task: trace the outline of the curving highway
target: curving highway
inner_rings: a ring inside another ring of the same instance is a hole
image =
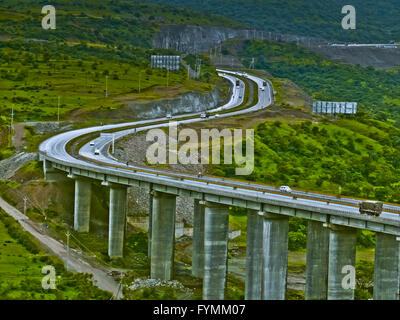
[[[182,115],[173,115],[171,119],[164,118],[88,128],[76,130],[60,134],[47,140],[40,145],[39,150],[42,158],[47,160],[65,165],[76,166],[87,168],[94,168],[98,171],[106,169],[110,172],[153,178],[165,182],[179,180],[182,185],[189,188],[198,187],[203,187],[217,191],[234,191],[242,194],[289,203],[308,205],[317,208],[328,208],[347,213],[359,215],[358,206],[361,199],[344,198],[296,190],[289,194],[281,192],[274,187],[261,184],[209,176],[198,178],[195,174],[175,172],[164,170],[131,166],[122,163],[110,153],[110,147],[113,141],[136,132],[169,126],[169,121],[173,120],[178,124],[185,124],[203,121],[208,121],[216,117],[228,117],[252,112],[266,108],[273,103],[273,89],[269,81],[264,88],[265,80],[245,73],[218,69],[219,75],[231,82],[233,89],[229,103],[208,111],[212,114],[208,119],[200,117],[201,112]],[[66,149],[67,144],[74,139],[94,132],[103,132],[100,137],[94,140],[94,147],[89,142],[79,149],[79,158],[69,154]],[[236,110],[243,102],[245,91],[245,83],[237,77],[245,78],[255,83],[258,91],[258,101],[244,109]],[[400,211],[400,206],[385,204],[382,218],[400,220],[400,216],[396,213]],[[115,130],[115,133],[103,133],[108,130]],[[99,154],[95,155],[95,150],[99,150]],[[237,79],[241,85],[236,86]]]

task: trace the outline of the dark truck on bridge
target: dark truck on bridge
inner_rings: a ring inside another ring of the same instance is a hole
[[[383,203],[379,201],[364,201],[360,203],[359,213],[364,214],[375,216],[380,216],[381,212],[382,214],[383,207]]]

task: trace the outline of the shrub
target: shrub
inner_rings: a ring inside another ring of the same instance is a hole
[[[141,233],[134,233],[129,236],[126,243],[127,247],[131,248],[134,252],[139,253],[147,254],[148,250],[148,234],[144,232],[139,232]]]
[[[375,247],[375,233],[372,232],[367,230],[362,230],[362,231],[358,233],[357,240],[357,244],[363,247],[367,248],[371,248]]]

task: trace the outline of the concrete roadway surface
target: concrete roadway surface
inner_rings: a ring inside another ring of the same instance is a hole
[[[20,224],[24,230],[33,235],[40,243],[63,261],[67,265],[68,261],[68,268],[74,271],[92,274],[97,286],[106,291],[113,293],[114,299],[119,299],[123,297],[119,284],[107,273],[112,270],[92,262],[88,263],[74,250],[70,250],[69,255],[67,254],[66,245],[52,238],[44,233],[41,229],[40,224],[33,222],[19,211],[0,198],[0,207]],[[76,163],[88,164],[88,162],[79,160],[69,155],[66,151],[66,144],[71,140],[75,138],[88,133],[118,128],[135,125],[143,125],[153,123],[154,121],[167,120],[167,118],[160,118],[160,119],[118,124],[119,125],[111,125],[82,129],[64,133],[49,139],[42,143],[39,148],[40,152],[48,153],[57,158]],[[218,111],[236,107],[242,104],[244,99],[245,85],[241,80],[239,87],[233,86],[233,92],[230,100],[226,105],[209,111]],[[173,117],[174,120],[184,117],[191,116],[200,116],[201,113],[192,113]],[[229,75],[222,75],[227,79],[234,84],[236,84],[236,77]],[[110,136],[108,135],[108,145],[110,142]],[[199,117],[198,120],[205,121]]]
[[[16,209],[0,198],[0,208],[16,220],[22,227],[26,231],[36,238],[41,244],[51,252],[62,260],[69,270],[73,270],[82,273],[87,273],[93,275],[93,279],[95,280],[98,287],[113,294],[114,299],[122,299],[122,292],[119,288],[119,283],[114,280],[113,277],[108,275],[109,270],[105,267],[93,262],[87,263],[75,250],[71,249],[68,256],[65,244],[62,243],[49,236],[42,231],[40,224],[33,221]]]
[[[242,72],[230,71],[221,69],[217,69],[218,72],[228,74],[245,77],[246,78],[251,80],[257,84],[258,88],[258,95],[259,95],[257,104],[251,108],[247,109],[247,112],[252,111],[259,110],[264,108],[272,104],[274,95],[273,96],[273,91],[271,83],[268,81],[255,76],[250,75],[244,72]],[[263,86],[264,82],[266,82],[266,86]]]
[[[216,183],[210,186],[217,188],[224,188],[256,193],[263,196],[266,195],[273,199],[282,199],[286,200],[299,197],[296,201],[300,203],[308,204],[312,204],[319,207],[325,207],[329,202],[329,206],[342,209],[343,211],[354,214],[360,214],[358,206],[363,200],[348,198],[339,198],[335,196],[326,195],[299,190],[293,190],[289,193],[280,191],[276,188],[272,186],[252,184],[242,181],[235,181],[227,179],[211,177],[202,177],[198,184],[209,184]],[[113,134],[94,139],[95,147],[91,147],[89,143],[82,147],[79,152],[80,156],[107,164],[121,167],[121,162],[110,154],[109,149]],[[241,72],[234,72],[222,70],[218,70],[222,76],[229,74],[243,76],[247,77],[256,82],[259,88],[259,100],[256,105],[248,109],[230,113],[223,116],[231,116],[236,114],[240,114],[264,108],[272,103],[272,89],[271,85],[267,80],[267,86],[262,90],[264,80]],[[140,127],[133,130],[122,131],[114,134],[114,140],[132,133],[162,127],[167,127],[169,124],[160,124]],[[158,175],[167,174],[171,176],[171,172],[161,170],[131,166],[127,167],[124,163],[122,170],[129,172],[142,169],[148,173],[141,173]],[[400,207],[392,205],[384,204],[384,211],[381,216],[385,218],[394,219],[400,219],[400,215],[389,211],[400,212]],[[182,178],[192,181],[195,175],[175,172],[172,175]],[[177,123],[188,123],[200,121],[199,119],[187,119],[189,120],[177,121]],[[100,155],[94,155],[94,149],[99,149]],[[254,191],[246,190],[250,186],[255,189]],[[221,182],[230,186],[223,186],[219,185]]]
[[[145,125],[148,121],[145,122],[136,122],[136,124],[143,124],[143,126],[133,129],[129,129],[113,133],[102,134],[99,138],[93,140],[94,146],[90,146],[90,142],[84,145],[79,151],[80,156],[102,162],[108,164],[120,166],[121,162],[109,153],[109,148],[113,139],[117,140],[125,136],[135,133],[169,126],[168,122],[161,124],[149,125]],[[242,81],[235,77],[235,75],[246,76],[242,73],[233,72],[222,70],[218,70],[220,76],[225,78],[232,82],[233,88],[231,99],[226,105],[209,110],[209,112],[213,112],[235,108],[243,102],[245,90],[245,85]],[[267,89],[261,91],[261,87],[264,88],[263,83],[265,80],[252,76],[248,76],[253,81],[258,85],[259,94],[257,103],[253,106],[244,110],[234,111],[218,115],[218,118],[227,117],[243,114],[262,109],[268,107],[271,103],[272,99],[271,95],[272,91],[269,82],[267,82]],[[185,124],[203,121],[207,121],[216,117],[215,115],[208,118],[194,118],[183,120],[178,120],[184,116],[174,116],[171,120],[176,121],[177,124]],[[146,171],[157,173],[167,173],[165,171],[146,168]],[[187,174],[179,174],[180,177],[193,178],[193,175]],[[193,113],[191,114],[185,114],[184,117],[200,115],[202,113]],[[221,181],[221,179],[215,178],[211,178],[207,181]],[[144,169],[139,167],[129,166],[129,169]],[[167,120],[163,118],[150,121],[155,122],[159,120]],[[236,86],[236,80],[240,81],[239,87]],[[99,155],[94,154],[97,149],[99,151]]]
[[[198,118],[186,120],[185,123],[199,121],[205,121],[211,118],[200,118],[200,116],[203,112],[188,114],[173,116],[170,120],[166,117],[155,119],[126,123],[117,124],[93,127],[66,132],[50,138],[39,145],[39,152],[60,160],[75,164],[86,165],[90,165],[94,167],[100,167],[92,163],[75,158],[66,151],[66,147],[69,141],[86,134],[121,128],[132,126],[148,125],[148,128],[158,128],[163,125],[150,125],[152,123],[165,120],[176,121],[182,118],[190,116],[198,116]],[[230,109],[236,107],[243,103],[245,89],[243,81],[240,81],[241,85],[239,87],[233,86],[232,99],[225,105],[221,107],[224,109]],[[115,139],[134,133],[137,129],[128,129],[114,133]],[[235,84],[237,78],[230,75],[220,75]],[[81,149],[84,154],[86,151],[90,150],[92,155],[94,150],[88,144]],[[226,117],[231,115],[231,113],[227,114],[220,114],[219,117]],[[235,114],[248,112],[246,110],[236,111]],[[112,135],[108,135],[108,142],[111,143],[112,139]],[[163,126],[169,126],[168,122]],[[107,135],[103,135],[103,137],[107,137]],[[213,112],[213,110],[208,111]]]
[[[161,124],[151,124],[157,121],[164,120],[176,121],[178,123],[190,123],[210,120],[212,117],[204,119],[196,116],[202,113],[194,113],[189,115],[174,116],[170,119],[164,118],[90,128],[67,132],[51,138],[40,145],[40,152],[44,153],[52,157],[72,163],[100,167],[99,165],[92,162],[74,158],[66,152],[65,147],[70,140],[90,132],[95,132],[109,129],[122,128],[131,125],[137,125],[141,128],[129,129],[120,131],[113,134],[105,134],[94,141],[96,147],[91,147],[89,143],[82,147],[79,152],[80,156],[102,162],[107,166],[107,164],[121,167],[121,163],[109,154],[108,150],[114,136],[115,140],[127,135],[140,131],[169,126],[168,122]],[[290,193],[281,192],[272,186],[265,186],[220,178],[208,177],[203,177],[198,183],[220,183],[229,184],[229,186],[213,185],[214,187],[223,189],[230,188],[250,187],[256,190],[247,192],[255,192],[264,195],[265,192],[274,192],[265,194],[265,195],[272,198],[291,199],[295,196],[302,197],[307,197],[312,199],[297,199],[298,202],[312,203],[317,206],[326,206],[329,201],[331,206],[338,206],[347,212],[354,214],[359,214],[357,206],[361,200],[355,199],[343,198],[339,199],[334,196],[324,195],[303,191],[294,190]],[[233,108],[241,104],[240,95],[243,99],[244,89],[241,82],[240,86],[236,87],[236,75],[248,78],[257,83],[259,92],[259,101],[253,106],[247,109],[221,114],[218,117],[227,117],[246,113],[264,108],[270,105],[273,100],[272,85],[267,80],[267,87],[262,86],[265,80],[242,72],[236,72],[219,69],[219,74],[233,83],[233,91],[231,100],[224,106],[217,108],[219,110]],[[141,169],[149,172],[144,174],[165,174],[170,172],[166,171],[131,166],[127,167],[123,164],[123,168],[112,168],[116,170],[132,173],[132,170]],[[396,219],[400,219],[400,215],[386,211],[381,215],[386,218]],[[178,177],[186,178],[192,182],[195,175],[178,173],[173,173]],[[384,210],[400,211],[398,206],[385,205]],[[189,116],[195,116],[191,119],[181,120],[178,119]],[[93,153],[97,148],[101,154],[97,155]]]
[[[66,147],[69,141],[86,134],[95,132],[99,132],[108,130],[122,128],[137,125],[148,125],[155,122],[168,120],[172,121],[181,118],[189,116],[199,116],[198,121],[209,120],[200,118],[201,112],[197,113],[187,114],[177,116],[173,116],[170,120],[166,117],[155,119],[125,123],[101,126],[87,128],[66,132],[52,137],[40,144],[39,148],[39,152],[58,159],[73,163],[85,165],[92,164],[78,159],[77,159],[68,154]],[[235,85],[234,87],[232,97],[230,101],[223,107],[225,109],[238,107],[243,101],[244,89],[241,85],[238,89]],[[134,132],[135,132],[135,129],[126,130],[115,133],[115,139]],[[229,75],[221,75],[233,83],[235,83],[236,78]],[[220,117],[228,116],[221,113]],[[156,125],[152,127],[160,127]],[[208,110],[212,112],[214,110]]]
[[[166,120],[173,120],[179,123],[187,123],[211,120],[198,117],[202,113],[194,113],[189,115],[173,115],[171,119],[164,118],[112,125],[101,126],[77,130],[63,133],[47,140],[40,145],[39,150],[42,154],[74,164],[96,167],[103,167],[94,163],[74,158],[66,152],[66,146],[69,141],[75,138],[89,133],[121,128],[122,131],[114,133],[114,140],[140,130],[147,130],[151,128],[158,128],[169,125],[168,123],[160,125],[152,125],[155,121]],[[243,102],[244,94],[244,84],[241,80],[238,88],[235,75],[245,76],[258,84],[259,100],[255,105],[248,109],[219,115],[221,118],[262,109],[272,104],[273,100],[272,87],[267,81],[267,87],[263,87],[263,79],[237,72],[218,70],[221,76],[229,80],[233,85],[233,91],[230,101],[225,105],[209,111],[216,112],[237,107]],[[37,226],[20,212],[0,199],[0,206],[20,223],[23,228],[37,238],[41,243],[66,262],[67,254],[65,245],[42,233]],[[119,290],[119,285],[107,272],[104,267],[91,265],[83,260],[78,254],[71,250],[69,258],[69,267],[79,272],[92,273],[99,287],[110,292],[122,294]],[[106,134],[95,141],[94,148],[87,144],[80,149],[80,155],[92,159],[103,162],[105,167],[109,164],[124,166],[119,161],[111,156],[108,151],[113,138],[113,134]],[[205,177],[197,181],[193,180],[194,175],[179,174],[179,177],[184,177],[188,179],[186,183],[195,184],[208,184],[210,188],[232,189],[232,186],[221,186],[213,183],[222,183],[224,179]],[[266,193],[262,191],[241,189],[242,192],[258,193],[260,197],[279,198],[291,199],[292,195]],[[325,206],[325,202],[313,200],[298,199],[290,201],[307,202],[313,201],[315,206]],[[133,172],[134,167],[130,166],[114,170]],[[342,206],[344,210],[358,213],[357,209],[346,206]],[[146,168],[147,173],[141,173],[145,175],[156,174],[154,169]],[[123,130],[123,128],[132,125],[142,126],[136,129]],[[242,187],[249,186],[248,182],[233,182]],[[95,148],[102,150],[99,156],[94,155]],[[193,116],[196,118],[178,121],[186,116]],[[273,187],[263,186],[262,189],[273,191]],[[170,179],[179,179],[171,177],[164,177]],[[165,174],[169,172],[160,171]]]

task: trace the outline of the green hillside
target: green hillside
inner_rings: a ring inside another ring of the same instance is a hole
[[[58,0],[51,3],[57,9],[57,30],[43,30],[41,26],[41,8],[48,3],[25,0],[21,1],[0,0],[0,115],[0,125],[10,122],[11,108],[15,109],[15,122],[46,120],[56,121],[59,111],[61,120],[90,120],[93,116],[98,121],[106,121],[110,118],[135,119],[134,115],[121,114],[115,111],[132,102],[139,103],[157,99],[175,98],[185,92],[196,91],[203,93],[211,91],[217,83],[223,92],[225,86],[211,67],[205,71],[198,81],[188,79],[186,70],[171,72],[150,69],[150,54],[178,54],[170,50],[150,50],[152,38],[160,26],[170,24],[192,24],[201,25],[214,24],[233,27],[240,25],[224,17],[161,5],[143,3],[139,1],[74,1]],[[105,98],[106,84],[106,76],[109,98]],[[60,97],[60,108],[58,111],[58,97]]]
[[[110,299],[110,294],[95,287],[91,281],[91,276],[84,274],[67,272],[62,261],[57,258],[47,255],[36,240],[22,229],[20,225],[11,218],[7,216],[4,212],[0,211],[0,243],[1,247],[0,256],[0,300],[53,300]],[[50,289],[46,290],[42,288],[42,280],[44,276],[41,271],[45,265],[50,265],[54,267],[57,275],[56,286],[55,290]]]
[[[358,102],[360,111],[369,112],[375,119],[392,123],[400,128],[400,74],[398,69],[385,71],[367,67],[334,62],[295,44],[271,41],[245,41],[243,47],[239,53],[245,65],[249,65],[252,58],[256,58],[256,68],[266,70],[276,78],[288,78],[297,84],[316,100],[331,101],[351,101]]]
[[[0,124],[5,121],[9,122],[12,107],[15,113],[15,122],[26,121],[51,120],[56,122],[58,115],[58,99],[60,95],[60,120],[83,120],[82,115],[94,110],[96,119],[108,118],[109,111],[123,107],[126,101],[146,101],[150,99],[163,99],[191,91],[209,92],[214,89],[214,85],[220,80],[217,76],[215,71],[208,71],[209,77],[199,80],[187,80],[187,70],[168,72],[166,70],[150,69],[150,55],[156,53],[169,53],[169,51],[137,48],[125,45],[121,49],[90,44],[42,43],[32,43],[28,45],[23,42],[0,42],[0,111],[4,119],[0,119]],[[134,114],[124,115],[124,119],[134,119]],[[107,80],[108,98],[105,97],[106,83],[106,76]]]
[[[117,45],[123,43],[144,47],[150,47],[152,39],[160,26],[169,24],[216,25],[236,27],[240,24],[222,16],[202,13],[188,9],[178,8],[162,5],[150,4],[132,0],[132,1],[117,0],[107,1],[83,0],[82,1],[56,0],[50,3],[56,8],[57,16],[57,30],[42,30],[41,21],[44,16],[40,13],[43,6],[49,3],[26,0],[16,2],[11,0],[0,0],[0,39],[18,38],[29,39],[76,41],[83,40],[95,43],[101,43]]]
[[[311,0],[208,0],[201,1],[194,0],[147,0],[150,2],[163,3],[201,10],[207,12],[224,15],[252,27],[262,30],[308,36],[318,37],[324,39],[363,42],[377,42],[393,40],[400,40],[400,26],[398,19],[400,12],[399,2],[395,0],[376,1],[370,0],[354,0],[350,2],[343,0],[331,0],[327,1]],[[355,6],[357,14],[357,30],[342,30],[341,20],[345,16],[341,14],[342,7],[349,4]]]
[[[400,202],[400,130],[388,124],[362,117],[355,119],[341,119],[332,122],[326,119],[316,125],[310,121],[286,122],[276,121],[263,123],[255,127],[255,161],[254,172],[249,176],[242,176],[237,178],[250,180],[277,186],[284,185],[307,190],[312,190],[337,195],[341,186],[341,195],[352,196],[391,202]],[[213,169],[218,173],[222,173],[226,176],[234,176],[234,165],[221,165]]]

